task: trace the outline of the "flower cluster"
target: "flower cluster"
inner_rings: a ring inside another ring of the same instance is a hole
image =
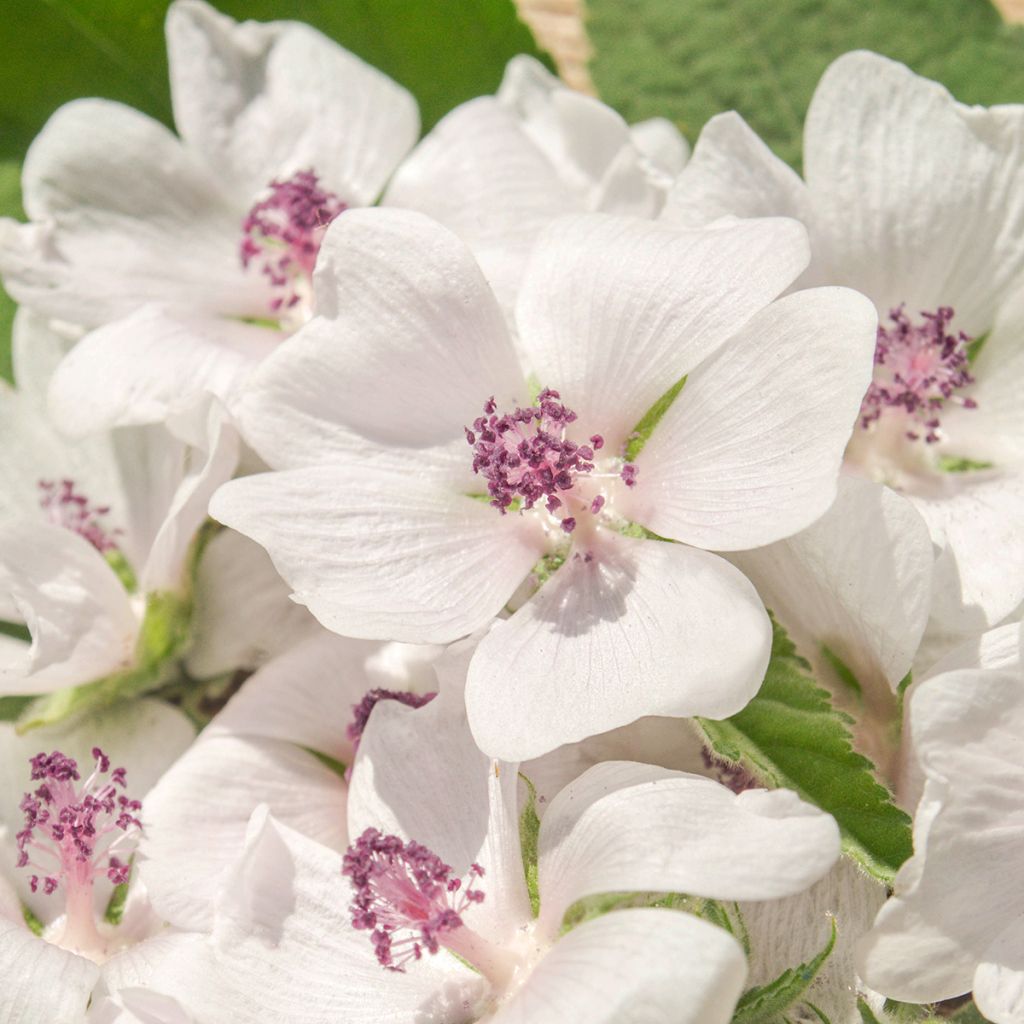
[[[119,103],[82,99],[56,110],[25,158],[25,223],[0,220],[0,278],[19,306],[12,333],[14,385],[0,390],[4,492],[0,497],[0,765],[15,797],[0,796],[0,1022],[190,1024],[384,1022],[921,1024],[938,1019],[1024,1024],[1024,405],[1024,106],[964,107],[939,85],[876,53],[846,53],[825,70],[807,114],[800,178],[732,111],[711,118],[691,149],[667,119],[633,125],[524,55],[510,61],[497,93],[457,105],[423,136],[412,93],[300,22],[237,23],[201,0],[173,0],[166,25],[176,133]]]

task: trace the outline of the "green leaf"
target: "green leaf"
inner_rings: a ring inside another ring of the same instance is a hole
[[[5,697],[0,697],[0,722],[8,722],[15,721],[21,716],[25,709],[35,698],[28,696],[7,696]]]
[[[676,399],[684,387],[687,379],[685,374],[661,395],[641,419],[629,436],[625,452],[625,460],[630,463],[638,456],[657,425]]]
[[[854,673],[842,659],[826,645],[822,644],[820,649],[822,655],[834,672],[839,680],[858,697],[862,697],[862,688]]]
[[[0,164],[0,216],[17,218],[24,218],[20,194],[20,165],[17,161],[3,160]],[[0,377],[13,383],[13,371],[11,355],[11,334],[16,305],[0,286]]]
[[[865,1000],[861,998],[857,1003],[857,1008],[861,1018],[862,1024],[883,1024],[872,1011],[870,1007]]]
[[[728,0],[587,0],[588,29],[595,52],[590,69],[602,98],[631,121],[658,115],[673,119],[692,140],[710,117],[724,110],[737,109],[780,156],[795,165],[799,164],[803,117],[815,85],[829,62],[846,51],[863,47],[902,61],[919,73],[942,82],[964,103],[1019,102],[1024,93],[1024,31],[1006,26],[992,5],[981,0],[894,0],[866,3],[861,0]]]
[[[38,0],[6,5],[4,23],[7,38],[18,42],[6,48],[0,68],[0,158],[21,160],[29,143],[57,107],[79,96],[98,96],[124,102],[170,124],[172,119],[163,25],[168,0]],[[217,0],[215,7],[237,19],[302,21],[310,24],[406,86],[417,97],[425,130],[459,102],[496,90],[506,61],[519,52],[543,58],[526,26],[518,18],[512,0],[475,0],[470,4],[449,0],[426,4],[419,0]]]
[[[528,798],[520,817],[519,828],[522,858],[525,876],[532,912],[535,918],[539,912],[540,900],[538,873],[538,848],[540,821],[536,809],[536,790],[531,781],[520,772],[519,776],[528,787]]]
[[[785,971],[769,984],[750,989],[739,999],[731,1024],[770,1024],[777,1016],[796,1003],[817,975],[833,951],[836,939],[836,923],[833,917],[830,937],[825,946],[813,959]]]
[[[787,787],[834,816],[842,832],[844,850],[875,877],[888,883],[912,851],[910,818],[892,802],[891,793],[874,778],[872,762],[853,750],[849,728],[852,719],[832,707],[828,693],[816,685],[807,662],[800,658],[784,630],[773,621],[772,657],[761,689],[747,707],[726,721],[696,720],[715,754],[740,765],[771,786]]]

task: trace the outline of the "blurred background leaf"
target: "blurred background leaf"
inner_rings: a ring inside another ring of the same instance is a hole
[[[587,25],[594,51],[590,69],[600,96],[631,121],[657,115],[670,117],[693,142],[702,126],[714,113],[737,109],[776,152],[795,166],[799,166],[803,117],[815,85],[826,66],[839,54],[863,47],[900,60],[919,73],[942,82],[964,103],[1024,102],[1024,28],[1007,26],[989,0],[771,0],[587,0]]]
[[[0,61],[0,215],[22,217],[17,170],[31,141],[58,105],[80,96],[98,96],[127,103],[171,125],[172,121],[163,27],[168,0],[20,0],[4,8],[4,46]],[[405,85],[419,100],[424,131],[459,102],[496,90],[508,58],[526,52],[549,62],[517,15],[512,0],[236,0],[215,0],[214,6],[237,19],[270,20],[294,19],[309,23]],[[14,305],[0,290],[0,375],[10,380],[10,326]]]

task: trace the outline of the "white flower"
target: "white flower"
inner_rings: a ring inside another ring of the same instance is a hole
[[[565,86],[533,58],[520,55],[509,62],[497,96],[476,98],[459,106],[439,122],[396,171],[383,202],[421,211],[449,227],[470,246],[502,304],[511,310],[531,247],[542,229],[557,215],[594,210],[652,218],[660,211],[669,185],[685,164],[687,145],[670,121],[656,119],[629,127],[614,110]]]
[[[372,203],[420,130],[415,100],[403,88],[306,25],[293,22],[237,23],[198,0],[177,0],[167,14],[167,37],[174,115],[180,138],[152,119],[120,104],[96,99],[77,100],[56,111],[28,152],[23,175],[24,205],[33,223],[23,226],[8,222],[0,238],[0,265],[7,288],[18,301],[46,315],[98,330],[69,357],[75,371],[58,374],[57,394],[75,397],[63,407],[67,427],[81,432],[119,423],[153,422],[204,387],[230,397],[251,365],[274,347],[282,331],[259,324],[274,321],[284,331],[309,316],[310,276],[324,226],[344,208]]]
[[[843,288],[808,291],[769,303],[804,268],[804,232],[790,220],[737,222],[698,232],[676,231],[654,222],[590,215],[559,220],[541,237],[517,303],[518,356],[493,297],[465,246],[443,228],[410,211],[355,211],[331,225],[315,279],[321,313],[261,367],[240,410],[247,439],[277,473],[233,481],[215,496],[210,513],[264,545],[295,594],[327,627],[347,636],[448,643],[489,623],[527,580],[517,611],[483,639],[471,668],[468,701],[477,741],[493,755],[528,757],[648,714],[726,716],[742,708],[761,682],[771,640],[768,620],[747,579],[709,550],[743,549],[781,539],[813,521],[832,503],[840,454],[869,371],[875,318],[869,303]],[[635,458],[626,453],[643,418],[686,375],[686,384]],[[533,474],[504,461],[522,436],[538,466]],[[528,379],[548,390],[537,408]],[[663,543],[630,523],[683,543]]]
[[[910,736],[925,779],[914,822],[914,854],[897,875],[894,895],[879,913],[875,926],[861,944],[861,972],[866,982],[883,994],[902,1001],[933,1002],[972,991],[980,1011],[995,1024],[1020,1024],[1024,1019],[1024,889],[1020,853],[1024,833],[1024,692],[1019,625],[992,631],[975,656],[965,649],[949,657],[946,670],[915,686],[909,700]],[[966,667],[980,655],[980,667]]]
[[[165,704],[146,700],[82,720],[71,729],[41,729],[19,738],[11,725],[0,725],[0,975],[4,980],[2,1006],[4,1020],[79,1024],[92,993],[131,961],[151,955],[161,923],[151,912],[144,889],[132,878],[120,922],[115,925],[103,919],[116,882],[126,876],[138,835],[137,804],[165,769],[190,743],[194,732],[183,714]],[[34,934],[29,919],[42,934]]]
[[[941,87],[884,58],[863,51],[839,58],[823,75],[808,112],[804,142],[805,182],[778,160],[734,112],[711,119],[670,197],[664,214],[671,222],[694,226],[728,213],[747,216],[790,215],[804,221],[811,235],[812,263],[802,282],[853,286],[874,300],[880,317],[874,380],[866,395],[846,459],[847,470],[882,481],[909,496],[924,517],[943,553],[937,565],[935,617],[948,629],[964,633],[998,623],[1024,599],[1024,534],[1016,527],[1024,510],[1024,427],[1018,395],[1024,376],[1024,294],[1016,294],[1024,264],[1024,106],[968,107],[959,104]],[[971,361],[971,339],[983,342],[978,356]]]
[[[0,401],[5,440],[0,456],[5,485],[0,504],[0,603],[4,618],[26,624],[31,636],[31,645],[6,637],[0,650],[0,690],[10,693],[42,693],[96,679],[135,666],[141,626],[148,608],[166,598],[179,601],[187,589],[187,559],[194,536],[205,519],[210,494],[234,471],[239,440],[216,408],[201,406],[175,424],[182,438],[159,425],[112,432],[75,445],[58,434],[46,414],[44,394],[53,366],[63,351],[63,343],[37,318],[22,309],[13,328],[18,389],[2,386]]]

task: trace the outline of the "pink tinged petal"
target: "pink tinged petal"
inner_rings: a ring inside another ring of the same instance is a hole
[[[556,935],[567,907],[584,896],[617,891],[670,891],[721,899],[774,899],[799,893],[824,876],[839,857],[839,831],[831,816],[804,802],[789,790],[749,790],[739,794],[705,777],[632,762],[606,762],[593,767],[559,793],[545,815],[539,841],[540,929]]]
[[[187,930],[207,931],[213,918],[213,898],[228,879],[252,810],[264,802],[279,819],[339,852],[348,843],[345,827],[345,783],[336,773],[322,764],[314,755],[285,742],[215,734],[194,745],[163,778],[146,800],[140,874],[155,909],[169,923]],[[187,865],[189,885],[182,886],[182,865]]]
[[[724,216],[753,217],[790,216],[807,223],[809,208],[807,190],[802,180],[789,166],[779,159],[736,112],[730,111],[711,118],[703,128],[691,157],[668,195],[661,219],[667,223],[689,228],[703,227]]]
[[[542,589],[508,620],[497,623],[481,641],[470,668],[465,701],[475,738],[485,752],[507,760],[523,760],[649,715],[727,717],[742,708],[758,689],[768,661],[771,626],[751,583],[723,559],[686,546],[601,533],[591,549],[577,549]]]
[[[613,912],[583,924],[560,939],[513,996],[492,1018],[494,1024],[561,1024],[565,1021],[586,1021],[590,1024],[728,1024],[746,979],[746,965],[740,944],[724,930],[685,913],[656,909],[633,909]]]
[[[544,386],[559,390],[569,405],[579,413],[582,429],[600,431],[612,451],[617,449],[657,399],[720,346],[759,310],[786,288],[807,264],[807,235],[801,225],[784,219],[739,222],[697,232],[680,231],[659,223],[595,215],[559,219],[543,233],[529,265],[515,313],[519,334],[530,367]]]
[[[197,531],[206,520],[211,497],[220,485],[230,478],[238,464],[239,440],[237,433],[217,399],[207,399],[194,410],[195,429],[203,434],[202,443],[189,446],[185,457],[183,475],[165,512],[163,520],[154,539],[141,574],[140,585],[147,592],[169,589],[178,590],[185,586],[184,572],[188,553]]]
[[[1024,599],[1024,532],[1019,528],[1024,514],[1024,472],[951,474],[966,479],[953,481],[947,492],[936,497],[908,495],[928,525],[935,543],[941,550],[937,560],[932,615],[938,625],[952,632],[964,634],[981,630],[996,624],[1015,611]]]
[[[975,971],[972,994],[976,1005],[986,1019],[994,1024],[1024,1024],[1024,924],[1019,920],[1011,923],[995,938]]]
[[[61,431],[76,437],[121,426],[162,422],[206,394],[213,394],[229,406],[236,400],[250,371],[281,341],[279,332],[234,321],[171,315],[158,306],[148,306],[86,335],[60,364],[50,385],[49,408]]]
[[[1024,840],[1024,756],[1019,738],[1024,730],[1024,706],[1018,674],[963,670],[934,677],[917,687],[909,703],[911,739],[926,776],[924,792],[914,818],[914,855],[897,874],[894,897],[883,907],[872,930],[860,944],[859,972],[870,987],[902,1001],[932,1002],[970,991],[976,966],[985,960],[994,937],[1024,914],[1019,851]]]
[[[888,487],[850,477],[840,477],[837,500],[818,521],[794,536],[763,548],[733,554],[730,558],[754,583],[764,601],[808,655],[819,651],[823,644],[840,657],[867,691],[893,692],[910,669],[929,617],[933,555],[928,529],[911,503]]]
[[[397,170],[384,198],[385,205],[421,211],[456,233],[471,249],[504,307],[511,309],[531,249],[542,228],[555,216],[584,209],[582,200],[562,181],[549,160],[529,138],[517,116],[491,97],[480,97],[459,106],[439,122]]]
[[[93,962],[50,943],[30,932],[23,922],[0,921],[0,975],[3,979],[3,1009],[6,1020],[50,1022],[57,1024],[76,1022],[83,1018],[93,989],[100,975],[100,970]]]
[[[459,687],[445,686],[437,697],[422,708],[413,709],[389,700],[376,705],[363,735],[351,779],[348,807],[349,834],[358,837],[367,827],[425,845],[453,869],[453,877],[463,877],[474,862],[483,867],[485,874],[474,886],[486,892],[483,902],[473,907],[467,926],[492,941],[503,942],[532,919],[521,860],[517,798],[518,778],[515,765],[491,761],[477,747],[470,732]]]
[[[128,314],[147,301],[163,301],[179,309],[242,316],[261,313],[263,285],[244,276],[237,254],[239,223],[245,207],[236,207],[204,165],[161,124],[125,106],[98,99],[82,99],[59,108],[30,147],[23,173],[24,205],[30,217],[41,224],[21,228],[0,253],[0,267],[12,296],[48,315],[92,327]]]
[[[857,51],[840,57],[825,72],[812,100],[805,125],[804,166],[814,208],[815,256],[828,266],[829,280],[863,290],[883,312],[905,301],[912,310],[954,306],[959,327],[974,337],[990,327],[997,301],[1024,266],[1024,193],[1020,155],[1021,106],[979,112],[958,105],[942,86],[913,74],[907,67],[875,54]]]
[[[823,288],[799,292],[783,298],[752,318],[717,354],[689,376],[682,392],[661,420],[636,462],[640,484],[627,497],[623,513],[662,535],[717,551],[758,547],[783,538],[811,524],[834,502],[840,462],[871,374],[877,318],[869,302],[849,289]]]
[[[8,521],[0,529],[0,585],[12,598],[32,636],[31,647],[26,647],[19,659],[11,657],[16,652],[4,649],[9,660],[0,667],[0,688],[9,693],[46,693],[63,687],[88,682],[132,664],[138,623],[122,584],[102,556],[87,540],[61,527],[23,521]]]
[[[274,178],[312,168],[349,204],[366,205],[373,202],[398,162],[414,144],[420,131],[416,101],[403,87],[310,27],[296,22],[237,23],[203,3],[185,0],[172,5],[167,18],[167,38],[175,121],[184,139],[236,187],[253,193]]]
[[[478,1018],[477,1005],[483,989],[480,977],[448,955],[426,957],[405,973],[385,972],[377,961],[366,932],[353,931],[347,917],[352,888],[341,874],[339,854],[269,818],[261,809],[255,815],[228,875],[236,881],[218,898],[213,938],[197,941],[191,949],[163,962],[150,981],[153,988],[175,995],[197,1019],[239,1024],[263,1024],[271,1017],[297,1024],[323,1024],[324,1020],[377,1024],[383,1019],[406,1021],[421,1015],[450,1024],[462,1024]]]
[[[285,741],[332,757],[350,765],[353,753],[351,741],[346,737],[346,729],[353,717],[353,708],[375,684],[366,670],[366,658],[378,648],[375,643],[339,637],[315,627],[317,632],[291,649],[268,662],[248,680],[208,727],[209,735],[229,734]]]
[[[463,427],[474,420],[489,395],[506,402],[529,395],[499,307],[467,247],[446,229],[418,214],[403,210],[349,210],[330,226],[320,251],[315,279],[317,317],[266,361],[252,381],[240,413],[247,439],[275,469],[315,464],[352,450],[361,436],[378,443],[421,448],[463,439]]]
[[[501,516],[486,503],[447,490],[442,479],[435,484],[421,459],[404,457],[404,471],[363,461],[257,476],[233,481],[218,492],[211,505],[211,514],[264,546],[295,595],[327,628],[347,636],[443,644],[475,631],[498,613],[542,554],[544,540],[535,524],[517,516]]]

